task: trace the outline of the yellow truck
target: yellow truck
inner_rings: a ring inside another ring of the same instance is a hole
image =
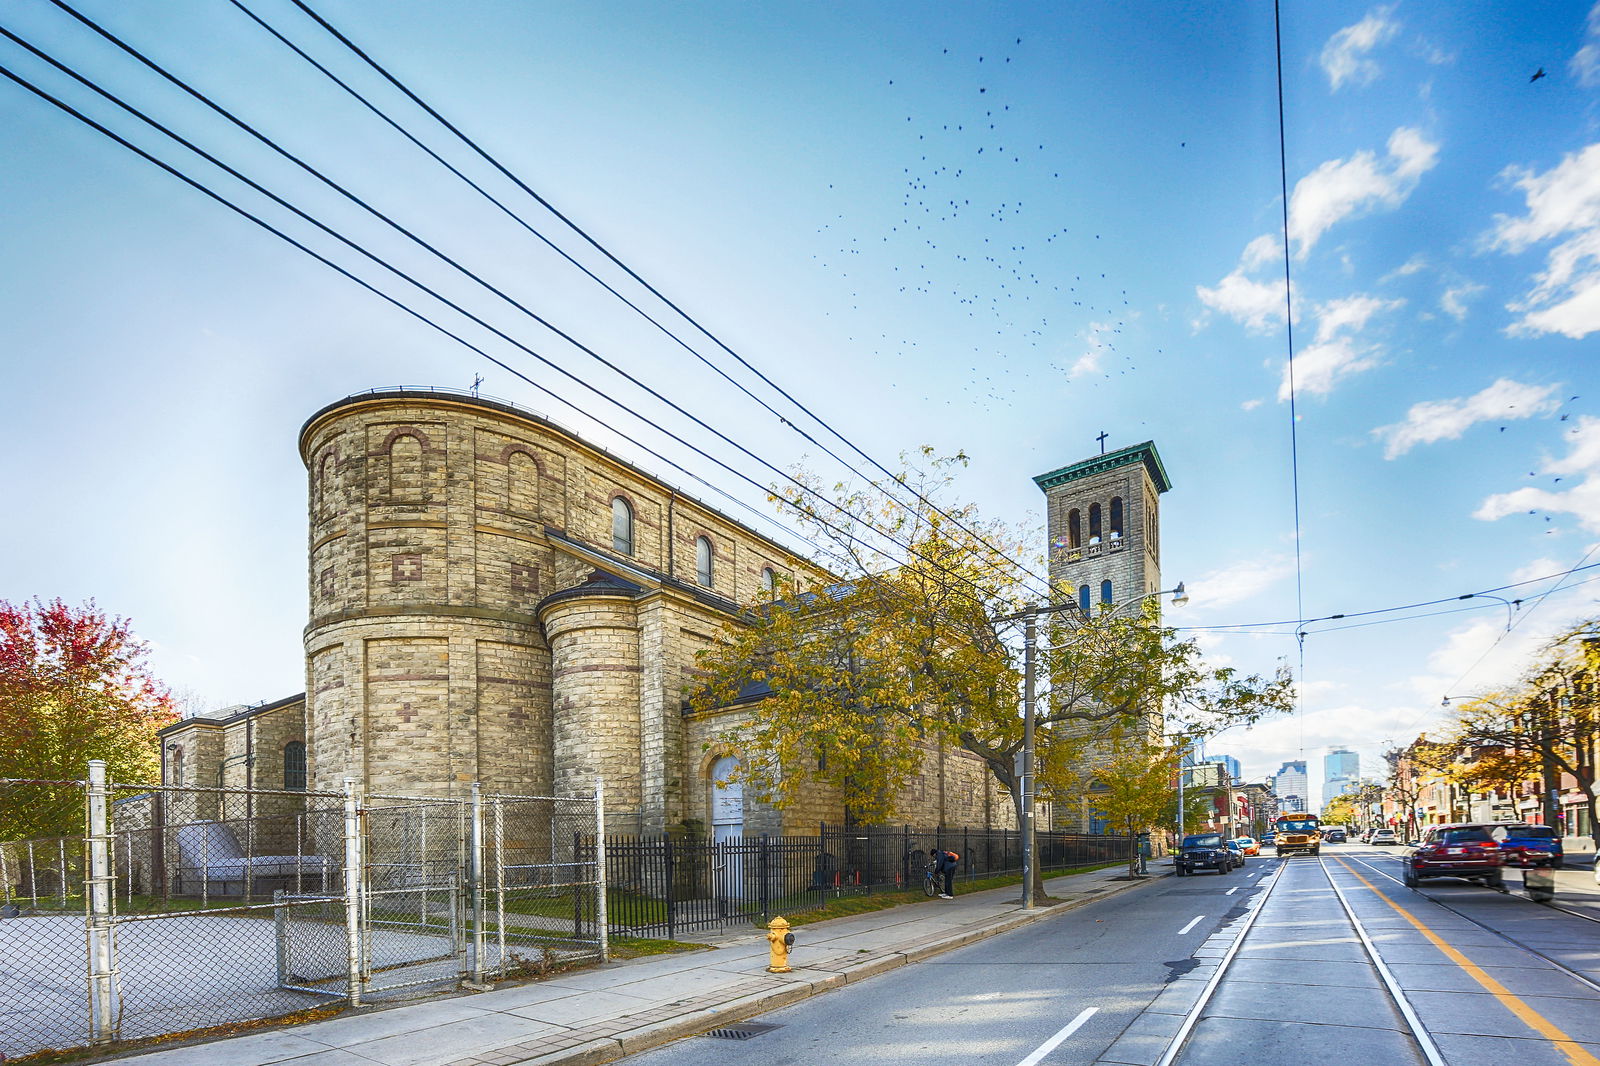
[[[1275,837],[1274,843],[1276,855],[1281,856],[1302,852],[1315,856],[1319,853],[1322,838],[1318,816],[1307,813],[1285,813],[1278,816],[1274,821]]]

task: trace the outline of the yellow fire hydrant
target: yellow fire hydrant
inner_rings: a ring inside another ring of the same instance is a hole
[[[767,973],[783,973],[792,972],[788,963],[790,948],[796,940],[789,924],[783,917],[779,916],[772,919],[768,926],[767,938],[769,942],[770,956]]]

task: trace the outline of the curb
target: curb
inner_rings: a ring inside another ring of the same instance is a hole
[[[534,1057],[516,1060],[511,1066],[596,1066],[742,1021],[843,986],[852,984],[980,941],[1160,881],[1169,875],[1162,871],[1143,881],[1121,883],[1110,889],[994,921],[984,927],[964,930],[906,951],[876,955],[814,978],[808,977],[782,988],[751,994],[718,1007],[695,1011],[682,1017],[651,1023],[639,1028]]]

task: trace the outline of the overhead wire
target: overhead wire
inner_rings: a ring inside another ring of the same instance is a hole
[[[276,226],[157,157],[66,102],[0,64],[0,75],[8,79],[216,202],[270,233],[401,311],[485,359],[580,416],[591,419],[593,415],[494,355],[375,286]],[[733,503],[769,521],[773,518],[621,430],[611,427],[618,437],[650,456]],[[0,26],[0,35],[16,40],[12,34]],[[794,531],[775,523],[785,533],[796,536]]]
[[[1292,501],[1293,507],[1297,614],[1305,617],[1304,597],[1300,487],[1298,456],[1298,420],[1296,406],[1292,292],[1289,241],[1289,204],[1287,182],[1286,140],[1280,2],[1274,0],[1274,22],[1280,179],[1284,265],[1284,293],[1287,348],[1286,378],[1289,396]],[[1305,675],[1304,637],[1297,635],[1298,655],[1298,678],[1302,684],[1296,686],[1296,708],[1299,721],[1299,754],[1304,761],[1304,706],[1300,694]]]
[[[601,364],[761,466],[838,513],[848,517],[907,552],[964,581],[968,581],[916,549],[911,543],[900,539],[856,515],[720,431],[510,296],[317,170],[125,42],[61,0],[51,2],[127,54],[315,178],[531,318]],[[596,386],[560,366],[436,290],[424,284],[300,210],[147,115],[111,94],[1,26],[5,36],[71,77],[302,218],[491,333],[517,347],[577,385],[631,415],[767,494],[772,490],[621,403]],[[823,523],[848,542],[872,550],[894,564],[904,562],[831,523]]]
[[[304,13],[509,181],[519,188],[605,258],[774,391],[885,476],[1009,563],[1043,584],[1049,596],[1050,579],[1017,560],[923,494],[860,447],[712,332],[709,328],[628,265],[480,145],[303,0],[291,0]],[[239,0],[230,2],[450,171],[479,192],[567,260],[796,433],[889,497],[893,495],[754,393],[555,244],[429,148],[409,132],[244,6]]]

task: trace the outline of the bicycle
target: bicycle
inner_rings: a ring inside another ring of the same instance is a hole
[[[934,897],[940,894],[942,880],[937,872],[937,862],[930,862],[926,868],[923,884],[925,896]]]

